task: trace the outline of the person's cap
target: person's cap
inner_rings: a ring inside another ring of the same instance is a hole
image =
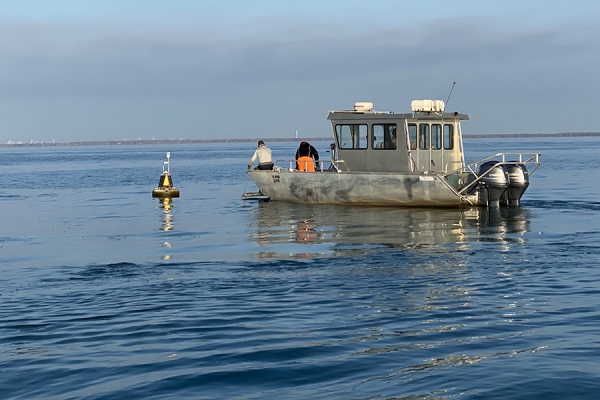
[[[263,140],[259,140],[258,142],[258,146],[263,145],[264,145],[264,141]]]

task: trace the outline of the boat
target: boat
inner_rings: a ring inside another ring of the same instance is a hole
[[[315,173],[296,170],[296,160],[275,160],[273,170],[248,170],[249,175],[258,187],[260,194],[271,200],[301,203],[322,204],[421,207],[457,207],[482,206],[486,207],[519,206],[522,197],[529,185],[529,178],[540,166],[540,153],[507,152],[494,154],[474,162],[467,162],[464,155],[461,122],[471,119],[467,114],[445,111],[445,103],[441,100],[412,100],[410,113],[396,113],[392,111],[374,111],[372,102],[355,102],[353,109],[329,112],[327,117],[332,126],[331,160],[315,162]]]

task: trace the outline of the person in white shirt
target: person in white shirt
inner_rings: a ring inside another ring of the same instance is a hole
[[[257,158],[259,163],[255,169],[262,170],[272,170],[274,165],[272,161],[272,151],[265,144],[263,140],[258,140],[258,147],[254,153],[248,165],[249,170],[252,166],[252,165]]]

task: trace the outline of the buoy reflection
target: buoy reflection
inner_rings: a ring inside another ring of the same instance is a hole
[[[171,211],[172,207],[172,198],[160,198],[159,201],[159,207],[163,209],[163,222],[160,230],[169,231],[173,229],[173,216]]]
[[[163,216],[162,223],[160,229],[162,231],[170,231],[174,229],[172,209],[173,205],[173,199],[166,197],[168,198],[159,198],[159,208],[161,208],[163,212]],[[169,241],[165,241],[161,244],[163,248],[169,249],[173,246]],[[167,261],[171,259],[171,254],[166,254],[161,257],[161,259]]]

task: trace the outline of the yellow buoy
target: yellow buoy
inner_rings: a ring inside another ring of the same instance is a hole
[[[179,197],[180,193],[178,189],[173,186],[173,182],[170,173],[170,152],[167,152],[167,160],[163,166],[163,171],[159,179],[159,186],[152,191],[152,197],[166,198]]]

